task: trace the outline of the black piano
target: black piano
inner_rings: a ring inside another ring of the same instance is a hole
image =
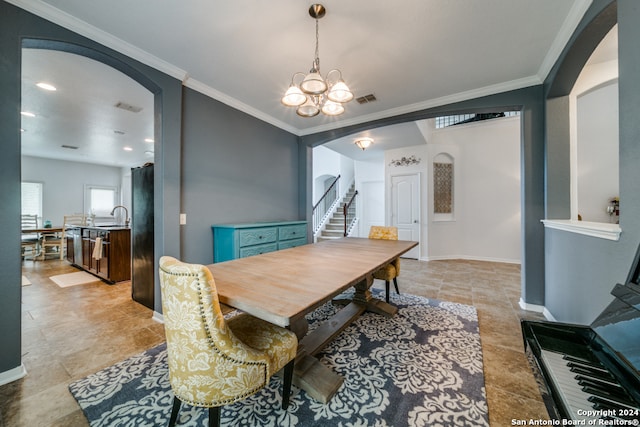
[[[551,418],[557,420],[576,420],[576,425],[636,425],[640,419],[640,247],[624,285],[617,284],[610,293],[616,297],[590,326],[541,321],[521,321],[526,354],[541,388],[542,396]]]

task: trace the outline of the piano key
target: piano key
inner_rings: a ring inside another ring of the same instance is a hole
[[[582,375],[593,378],[597,378],[604,381],[608,381],[615,382],[615,377],[611,373],[607,371],[603,371],[599,369],[593,369],[585,368],[581,366],[570,366],[571,364],[569,365],[570,371],[578,375]]]
[[[593,402],[588,401],[591,395],[583,391],[575,379],[575,374],[572,373],[563,354],[545,350],[541,350],[542,360],[559,392],[563,404],[570,418],[576,420],[594,420],[598,418],[584,416],[577,413],[583,414],[593,410]]]

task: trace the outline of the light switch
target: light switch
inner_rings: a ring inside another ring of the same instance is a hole
[[[186,225],[186,213],[181,213],[179,219],[180,226],[181,225]]]

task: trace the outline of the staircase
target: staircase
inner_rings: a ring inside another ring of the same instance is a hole
[[[317,236],[316,241],[319,242],[325,240],[337,239],[344,237],[344,226],[345,222],[344,213],[344,205],[352,198],[355,193],[355,187],[353,184],[340,202],[336,207],[332,215],[327,222],[319,235]],[[355,206],[353,206],[349,209],[355,211]]]

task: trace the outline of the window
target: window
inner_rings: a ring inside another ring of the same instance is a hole
[[[433,163],[434,187],[434,213],[439,214],[451,214],[453,211],[453,164],[449,163]]]
[[[455,207],[454,197],[455,191],[455,179],[454,158],[448,153],[440,153],[433,157],[432,167],[433,179],[433,221],[454,221]]]
[[[21,182],[21,215],[36,215],[41,219],[43,215],[42,207],[43,193],[43,183],[35,182]]]
[[[110,216],[110,212],[117,203],[117,187],[95,186],[91,186],[89,185],[85,187],[85,211],[91,215],[95,215],[97,217],[106,217]]]
[[[504,111],[506,112],[492,113],[462,114],[436,117],[435,121],[436,123],[436,129],[439,129],[450,126],[478,121],[487,120],[495,118],[517,116],[521,115],[519,111]]]

